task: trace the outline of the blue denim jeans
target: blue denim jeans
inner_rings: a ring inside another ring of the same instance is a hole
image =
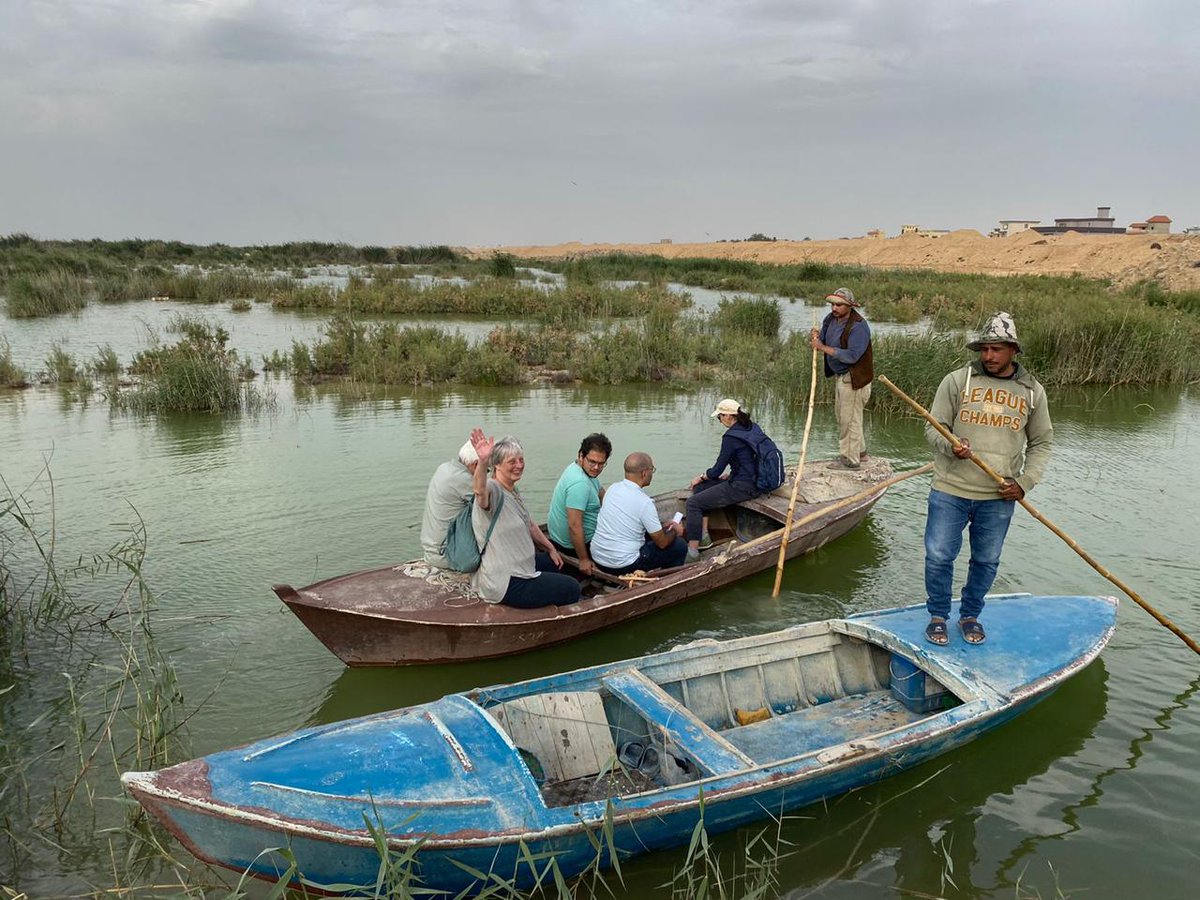
[[[950,613],[954,564],[962,547],[963,530],[969,526],[970,554],[967,580],[962,590],[960,617],[977,617],[983,609],[984,597],[994,582],[1003,545],[1015,507],[1015,501],[1001,500],[969,500],[931,489],[928,500],[928,511],[925,532],[925,584],[927,595],[927,609],[931,616],[948,618]]]
[[[623,568],[610,568],[603,566],[598,566],[604,571],[614,575],[624,575],[638,570],[649,571],[680,566],[684,563],[688,547],[683,539],[676,537],[673,542],[664,549],[659,547],[651,540],[647,539],[641,549],[638,559]]]

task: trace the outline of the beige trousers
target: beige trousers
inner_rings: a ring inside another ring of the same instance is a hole
[[[851,375],[846,374],[836,376],[836,414],[839,430],[839,454],[849,460],[857,462],[866,450],[866,446],[863,425],[863,413],[865,406],[871,395],[871,383],[857,390],[851,388]]]

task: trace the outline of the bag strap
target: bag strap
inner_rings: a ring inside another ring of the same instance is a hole
[[[485,536],[483,544],[480,548],[480,555],[485,550],[502,511],[504,503],[504,494],[502,490],[497,507],[491,519],[487,530]]]

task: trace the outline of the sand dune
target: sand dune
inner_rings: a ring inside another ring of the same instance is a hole
[[[888,268],[926,268],[940,271],[994,274],[1080,274],[1087,277],[1107,278],[1122,285],[1145,279],[1157,280],[1168,290],[1200,290],[1200,235],[1085,235],[1072,232],[1064,235],[1044,236],[1030,230],[1007,238],[989,238],[966,228],[935,239],[914,235],[885,239],[856,238],[843,240],[672,244],[583,244],[576,242],[547,246],[521,246],[471,249],[471,254],[482,257],[501,250],[520,257],[565,258],[617,252],[656,254],[668,257],[706,257],[739,259],[778,264],[811,261]]]

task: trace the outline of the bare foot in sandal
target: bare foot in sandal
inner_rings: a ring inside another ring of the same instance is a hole
[[[965,641],[970,644],[982,644],[986,639],[986,634],[981,624],[973,617],[965,617],[958,620],[959,627]]]
[[[948,644],[949,640],[945,619],[932,618],[925,630],[925,637],[929,642],[939,646],[944,646]]]

